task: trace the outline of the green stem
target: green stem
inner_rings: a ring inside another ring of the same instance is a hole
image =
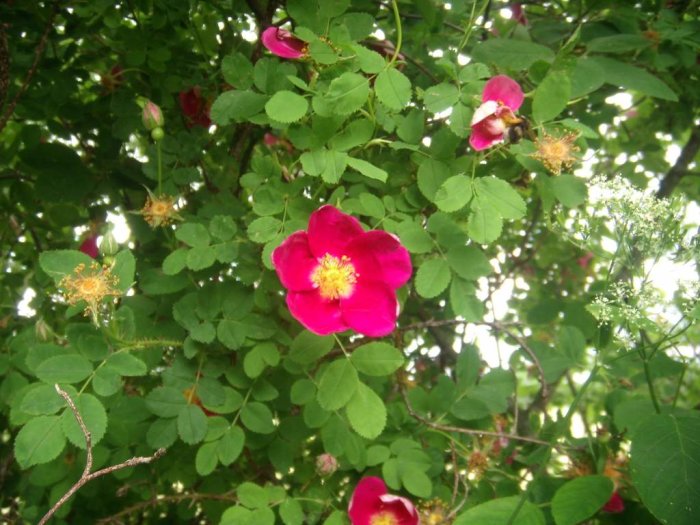
[[[159,140],[156,144],[157,148],[157,159],[158,181],[158,197],[162,196],[162,160],[161,147],[161,143]]]
[[[344,347],[344,346],[336,334],[333,334],[333,335],[345,357],[349,359],[351,357],[350,356]]]
[[[392,57],[387,66],[388,69],[395,63],[400,53],[400,50],[402,46],[402,27],[399,10],[397,4],[397,0],[392,0],[392,8],[394,16],[396,26],[397,36],[397,40],[394,52]]]
[[[650,371],[648,359],[647,359],[645,354],[642,354],[643,366],[645,377],[652,402],[655,410],[657,414],[661,413],[660,407],[654,387],[653,382]]]

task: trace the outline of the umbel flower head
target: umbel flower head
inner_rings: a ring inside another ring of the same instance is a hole
[[[577,159],[572,153],[579,151],[579,147],[573,144],[578,137],[577,133],[570,133],[566,134],[561,137],[555,137],[545,133],[543,137],[537,139],[536,143],[537,151],[531,155],[542,162],[549,171],[556,175],[561,173],[562,168],[570,168]]]
[[[170,224],[175,220],[181,220],[174,206],[175,202],[175,198],[171,196],[165,195],[155,196],[149,192],[146,202],[141,212],[146,222],[153,228]]]
[[[500,75],[492,78],[486,83],[482,96],[482,103],[474,113],[471,123],[470,145],[477,151],[485,149],[503,140],[504,135],[508,128],[523,121],[514,115],[524,101],[524,95],[518,83],[506,75]]]
[[[95,323],[103,299],[109,296],[118,296],[122,293],[117,289],[118,278],[112,274],[108,265],[101,266],[94,261],[87,269],[85,264],[80,264],[74,269],[73,274],[65,276],[59,283],[60,287],[64,289],[65,298],[71,306],[84,300],[86,304],[85,315],[91,315]]]
[[[387,493],[387,488],[382,479],[375,477],[363,477],[357,485],[350,501],[348,512],[352,525],[419,525],[419,515],[411,501],[405,498]]]
[[[274,26],[270,26],[262,34],[261,39],[264,46],[272,53],[280,58],[293,59],[298,59],[306,56],[308,51],[308,47],[307,43],[296,37],[288,31]]]
[[[283,285],[288,290],[286,301],[292,315],[312,332],[321,335],[344,331],[350,328],[361,334],[372,337],[385,336],[394,330],[398,312],[395,290],[405,284],[411,276],[412,268],[409,254],[396,237],[386,232],[377,230],[365,232],[357,219],[341,212],[333,206],[326,205],[313,212],[309,220],[308,231],[297,231],[272,252],[272,262]]]

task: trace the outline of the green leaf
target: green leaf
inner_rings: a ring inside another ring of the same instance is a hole
[[[375,74],[380,72],[384,69],[386,62],[382,55],[376,52],[358,44],[354,44],[352,47],[356,54],[360,69],[364,72],[370,74]]]
[[[276,92],[265,105],[265,111],[270,118],[279,122],[286,123],[294,122],[299,120],[305,115],[308,110],[309,104],[305,98],[293,92],[284,90]]]
[[[367,78],[356,73],[345,72],[331,82],[326,95],[325,100],[332,108],[333,112],[338,115],[348,115],[360,109],[366,103],[369,93],[369,83]]]
[[[359,383],[355,392],[346,407],[347,416],[351,426],[359,435],[367,439],[375,439],[381,434],[386,425],[387,414],[385,405],[381,398],[369,387],[363,383]]]
[[[555,196],[565,207],[572,208],[581,205],[586,201],[587,195],[587,186],[585,181],[571,174],[566,174],[555,177],[551,181],[552,190]]]
[[[269,342],[265,342],[257,345],[250,350],[246,355],[243,363],[244,371],[249,378],[257,378],[268,366],[273,367],[279,363],[280,357],[279,352],[274,344]]]
[[[381,342],[371,342],[363,345],[355,349],[350,356],[350,361],[359,371],[371,376],[383,376],[390,375],[403,365],[404,361],[404,357],[400,350],[387,343]]]
[[[126,352],[116,352],[109,357],[104,365],[114,370],[122,376],[141,376],[146,374],[148,369],[145,363],[140,359]]]
[[[329,411],[337,410],[346,405],[354,394],[359,384],[359,380],[357,372],[355,368],[349,360],[342,358],[333,362],[325,368],[320,378],[318,385],[318,392],[317,399],[321,407]]]
[[[623,53],[631,51],[640,50],[650,46],[652,42],[647,38],[641,35],[633,34],[621,34],[597,38],[590,40],[587,44],[588,52],[615,53]]]
[[[417,272],[415,282],[416,290],[421,297],[428,298],[437,297],[446,289],[450,282],[451,274],[447,261],[441,258],[425,260],[419,268]]]
[[[207,434],[207,418],[201,408],[191,403],[180,408],[177,420],[178,433],[183,442],[190,444],[195,444],[201,442]]]
[[[186,257],[186,263],[188,268],[194,271],[199,271],[211,267],[216,261],[218,252],[216,247],[210,246],[205,246],[203,247],[196,247],[189,250]]]
[[[74,399],[75,404],[87,428],[90,433],[93,446],[99,443],[104,435],[107,427],[107,415],[103,405],[96,397],[90,394],[84,393]],[[85,437],[71,409],[67,409],[63,412],[61,424],[64,434],[73,444],[83,449],[86,449]]]
[[[502,229],[502,220],[500,215],[494,208],[477,198],[476,203],[472,202],[468,225],[468,233],[471,239],[480,244],[487,244],[493,242],[500,236]]]
[[[697,416],[653,415],[640,424],[632,437],[631,456],[631,476],[632,482],[642,501],[656,518],[665,523],[676,525],[692,525],[700,522],[700,443],[700,420]]]
[[[325,163],[325,167],[321,174],[321,178],[328,184],[337,184],[345,171],[348,164],[349,158],[347,154],[343,152],[332,150],[326,150],[325,154],[326,158]]]
[[[401,481],[408,492],[420,498],[427,500],[431,496],[433,487],[430,478],[419,468],[411,464],[400,464],[399,469]]]
[[[39,254],[39,263],[42,270],[54,280],[57,284],[67,275],[73,274],[76,267],[82,264],[88,268],[94,261],[91,257],[84,253],[76,250],[53,250],[51,251],[45,251]]]
[[[433,248],[433,243],[429,235],[422,226],[411,220],[406,220],[398,225],[396,232],[399,236],[403,245],[412,253],[429,253]]]
[[[484,303],[476,295],[476,289],[473,283],[464,280],[458,277],[453,277],[449,294],[451,307],[455,314],[462,317],[467,321],[476,322],[482,320],[485,310]]]
[[[36,370],[36,376],[44,382],[49,384],[56,383],[76,383],[85,379],[92,373],[93,367],[89,360],[81,355],[72,354],[51,357],[40,363]]]
[[[280,517],[285,525],[303,525],[304,521],[304,513],[301,504],[295,499],[287,498],[280,506],[279,511]]]
[[[34,465],[46,463],[57,457],[65,447],[66,439],[61,427],[60,416],[40,416],[30,420],[20,429],[15,440],[14,449],[15,459],[23,470]]]
[[[195,459],[195,466],[197,473],[201,476],[206,476],[212,473],[215,469],[218,463],[217,448],[217,443],[213,442],[211,443],[203,443],[198,450]]]
[[[192,247],[207,247],[210,242],[210,238],[208,230],[204,225],[197,223],[184,223],[179,226],[175,233],[175,237],[182,242]]]
[[[168,448],[173,445],[177,438],[177,419],[157,419],[150,426],[146,435],[146,443],[154,449],[163,448]]]
[[[178,248],[167,256],[163,261],[162,268],[163,273],[167,275],[174,275],[180,272],[186,267],[187,255],[189,250],[185,248]]]
[[[513,525],[545,525],[546,521],[541,510],[531,502],[526,500],[521,507],[521,495],[502,498],[497,498],[475,506],[470,508],[456,518],[453,525],[501,524],[510,523]],[[520,507],[520,509],[515,519],[511,522],[509,521],[515,510]]]
[[[459,103],[454,106],[451,115],[450,113],[449,127],[454,134],[461,138],[465,138],[469,136],[471,132],[471,128],[470,126],[473,115],[473,109],[460,103]]]
[[[388,178],[388,173],[384,170],[364,160],[351,157],[347,157],[347,163],[349,166],[363,175],[371,179],[378,180],[382,182],[386,182]]]
[[[576,60],[575,65],[570,75],[571,85],[571,98],[578,98],[597,90],[605,83],[605,75],[603,69],[593,60],[589,58],[581,57]]]
[[[533,64],[538,61],[552,62],[556,54],[549,48],[532,42],[521,40],[497,38],[491,38],[473,47],[472,58],[476,61],[495,65],[502,68],[516,70],[528,69]]]
[[[450,249],[447,253],[447,261],[453,272],[465,279],[474,280],[492,273],[493,269],[488,259],[482,250],[475,246],[458,246]]]
[[[591,59],[604,71],[605,79],[607,83],[623,88],[638,91],[647,95],[665,100],[676,102],[678,98],[677,94],[666,84],[657,77],[643,69],[620,61],[603,57],[596,57]]]
[[[237,52],[226,56],[223,58],[221,67],[224,80],[229,84],[237,88],[246,89],[252,86],[253,78],[253,65],[247,57],[241,53]]]
[[[273,414],[265,404],[258,402],[250,402],[245,405],[241,411],[241,420],[245,427],[254,432],[260,434],[269,434],[275,431],[276,428],[273,422]]]
[[[241,504],[251,509],[254,509],[267,507],[269,502],[268,493],[266,489],[252,482],[242,482],[237,489],[237,495]]]
[[[329,65],[336,63],[338,60],[338,56],[330,45],[320,40],[314,40],[308,45],[309,54],[311,58],[320,64]]]
[[[584,521],[593,516],[609,499],[613,491],[613,482],[609,478],[599,475],[590,475],[576,478],[566,483],[557,490],[552,500],[552,514],[557,525],[575,525]]]
[[[442,185],[450,176],[450,170],[448,165],[440,161],[432,159],[426,159],[419,166],[417,174],[417,180],[419,189],[428,200],[434,201],[437,193]]]
[[[19,407],[21,411],[31,415],[51,415],[67,405],[64,400],[57,392],[53,385],[47,385],[36,383],[23,397]]]
[[[315,384],[309,379],[302,378],[296,381],[292,386],[290,392],[290,398],[291,402],[297,405],[304,405],[312,401],[316,398],[317,390]]]
[[[178,416],[182,409],[186,404],[186,400],[183,392],[171,387],[156,387],[147,394],[145,401],[147,408],[155,415],[166,418]]]
[[[482,203],[485,202],[499,213],[502,218],[513,219],[518,219],[524,217],[526,210],[526,206],[525,202],[516,190],[504,180],[491,176],[478,178],[475,181],[475,190],[478,194]]]
[[[250,91],[232,90],[225,92],[218,96],[212,105],[210,111],[210,116],[213,122],[220,125],[226,125],[233,121],[239,121],[247,119],[262,111],[267,100],[266,96]]]
[[[289,358],[298,363],[305,365],[313,363],[331,351],[335,344],[335,339],[331,336],[320,336],[305,330],[298,334],[292,342],[290,348]]]
[[[459,90],[452,84],[442,83],[431,87],[426,90],[423,98],[426,108],[433,113],[439,113],[456,104],[459,99]]]
[[[461,209],[468,204],[472,197],[471,179],[464,175],[455,175],[445,180],[435,193],[434,202],[440,210],[447,212],[455,212]]]
[[[245,433],[239,426],[231,426],[224,434],[218,442],[217,451],[220,463],[225,466],[232,464],[240,455],[243,450],[245,443]]]
[[[375,195],[366,192],[359,195],[359,199],[360,203],[364,209],[366,215],[374,218],[381,219],[385,216],[385,210],[384,205],[381,199]]]
[[[541,123],[549,121],[553,119],[561,113],[565,108],[571,95],[571,81],[568,75],[562,71],[555,71],[549,73],[539,85],[535,92],[533,102],[533,116],[536,122]]]
[[[279,219],[272,217],[261,217],[252,221],[248,227],[247,233],[249,238],[254,242],[262,244],[272,240],[278,233],[281,229],[282,223]]]
[[[410,103],[411,99],[411,83],[409,79],[398,70],[393,68],[384,70],[376,77],[374,87],[377,97],[384,105],[393,110],[400,111]]]
[[[136,262],[131,250],[121,250],[115,257],[112,269],[112,273],[117,279],[116,288],[124,294],[134,283],[134,278]]]

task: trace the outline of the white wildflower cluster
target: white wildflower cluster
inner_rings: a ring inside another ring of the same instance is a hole
[[[688,283],[681,283],[677,292],[677,297],[681,310],[683,314],[694,319],[700,319],[700,281],[693,281]]]
[[[649,318],[649,310],[658,305],[661,300],[661,295],[655,288],[648,284],[638,289],[625,282],[617,282],[612,284],[605,293],[598,294],[588,308],[597,319],[600,324],[610,323],[616,325],[625,326],[632,331],[640,329],[652,329],[658,324]]]
[[[628,254],[635,251],[647,257],[653,257],[671,252],[676,253],[683,244],[683,235],[682,212],[675,202],[665,199],[658,199],[651,191],[644,191],[634,187],[627,179],[617,176],[610,179],[597,175],[589,181],[589,205],[573,213],[567,226],[570,238],[575,242],[595,250],[598,246],[592,246],[604,237],[610,238]]]

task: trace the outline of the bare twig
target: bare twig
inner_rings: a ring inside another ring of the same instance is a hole
[[[108,467],[91,473],[92,465],[93,461],[91,436],[86,426],[78,409],[68,393],[61,389],[58,384],[54,384],[55,388],[58,394],[62,396],[72,411],[78,423],[85,438],[87,458],[85,467],[81,476],[76,482],[53,506],[44,516],[37,525],[45,525],[50,519],[67,500],[85,484],[97,478],[124,468],[135,466],[141,464],[148,464],[165,454],[165,449],[161,448],[156,451],[152,456],[144,457],[133,457],[119,464]]]
[[[44,31],[34,52],[34,59],[30,67],[20,88],[5,109],[4,113],[0,119],[0,131],[3,130],[7,122],[13,113],[16,106],[20,98],[27,89],[32,78],[36,72],[39,62],[42,56],[52,28],[54,19],[58,12],[58,5],[54,6],[45,27]]]
[[[661,182],[658,190],[656,196],[660,198],[669,197],[684,176],[688,174],[688,167],[700,150],[700,126],[695,126],[692,130],[689,138],[674,165],[665,176]]]
[[[535,438],[505,433],[475,429],[440,424],[429,420],[415,411],[411,404],[405,389],[401,387],[401,392],[406,406],[409,413],[412,417],[431,428],[447,432],[452,432],[477,436],[486,436],[499,438],[503,438],[532,443],[551,446],[549,442]]]

